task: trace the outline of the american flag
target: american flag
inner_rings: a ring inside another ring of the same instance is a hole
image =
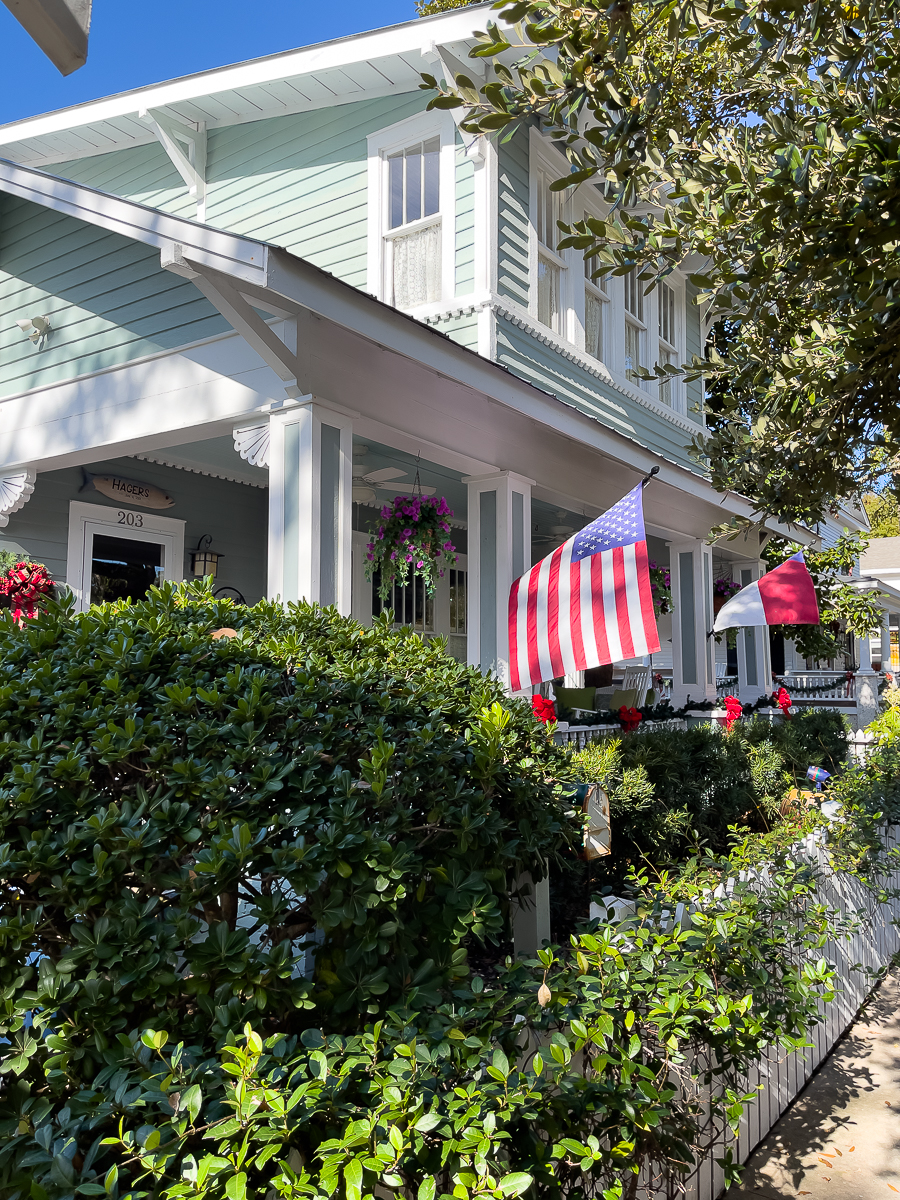
[[[654,653],[660,648],[652,601],[642,506],[642,485],[637,486],[615,505],[526,572],[512,586],[509,599],[509,639],[511,686],[515,691],[586,668]]]

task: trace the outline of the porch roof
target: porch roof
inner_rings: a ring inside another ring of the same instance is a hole
[[[734,492],[719,494],[701,474],[661,458],[650,449],[458,343],[440,331],[380,301],[281,248],[180,217],[30,168],[0,159],[0,191],[159,249],[161,266],[192,280],[250,345],[285,380],[299,365],[301,349],[294,356],[252,309],[259,309],[281,318],[314,314],[318,319],[316,351],[329,356],[336,378],[344,371],[351,394],[347,363],[356,363],[367,386],[351,407],[422,446],[459,444],[458,463],[472,475],[501,466],[538,479],[547,498],[582,507],[584,495],[597,495],[593,513],[603,510],[654,466],[661,467],[657,482],[645,496],[646,520],[664,535],[704,536],[710,527],[731,516],[754,517],[752,502]],[[768,521],[766,527],[807,544],[816,539],[809,531]],[[407,399],[427,395],[429,407],[418,430]],[[487,405],[500,410],[492,424],[492,445],[483,444]],[[130,454],[142,444],[122,442],[103,447]],[[454,423],[453,432],[440,439],[441,423]],[[382,372],[381,412],[374,379]],[[548,474],[560,482],[555,489],[546,485]],[[161,435],[155,445],[176,444]]]

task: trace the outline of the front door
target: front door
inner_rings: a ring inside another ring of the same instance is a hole
[[[85,611],[93,604],[120,599],[138,600],[144,597],[150,587],[165,580],[179,581],[183,578],[184,522],[137,510],[108,508],[103,506],[72,502],[70,506],[67,583],[75,595],[79,611]]]

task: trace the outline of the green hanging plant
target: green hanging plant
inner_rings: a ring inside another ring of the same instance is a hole
[[[395,585],[403,586],[415,575],[420,576],[429,595],[434,593],[437,578],[442,577],[445,569],[458,561],[455,547],[447,536],[450,532],[449,518],[453,515],[444,498],[414,496],[398,496],[381,510],[381,524],[367,547],[366,573],[370,580],[379,572],[378,594],[383,604],[388,602]]]

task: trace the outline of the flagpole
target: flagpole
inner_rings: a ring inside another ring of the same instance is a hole
[[[659,473],[660,469],[659,465],[654,465],[641,482],[641,488],[646,487],[649,482]]]

